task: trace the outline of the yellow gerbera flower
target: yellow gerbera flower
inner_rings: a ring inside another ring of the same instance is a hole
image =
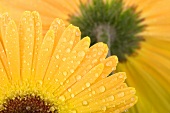
[[[169,67],[170,63],[170,32],[170,6],[169,8],[170,1],[168,0],[104,0],[109,7],[105,7],[101,2],[101,0],[95,4],[91,3],[98,0],[80,0],[83,2],[81,3],[77,0],[51,0],[45,1],[41,0],[29,0],[25,1],[19,0],[5,1],[7,0],[1,0],[0,5],[1,12],[8,11],[14,18],[17,22],[19,15],[25,10],[35,10],[39,11],[42,16],[43,26],[43,35],[47,31],[53,19],[57,17],[62,18],[67,24],[71,23],[79,26],[82,31],[83,36],[90,35],[92,39],[93,44],[97,42],[94,37],[98,35],[101,36],[99,32],[104,30],[111,31],[111,36],[115,36],[116,32],[119,34],[118,41],[114,44],[114,48],[110,49],[110,50],[114,49],[114,51],[108,53],[117,55],[121,61],[118,66],[117,70],[127,72],[128,79],[126,81],[130,86],[134,86],[137,91],[137,95],[140,97],[138,103],[128,112],[137,113],[170,113],[170,87],[169,89],[170,81],[170,75],[169,77],[170,69]],[[103,38],[98,38],[99,41],[108,42],[115,42],[112,40],[103,40]],[[90,15],[89,11],[90,12],[96,13],[96,15]],[[109,29],[110,25],[118,30],[113,29]],[[112,3],[116,1],[118,1],[117,6]],[[77,21],[73,21],[76,16]],[[125,41],[125,43],[116,43],[118,42],[122,42]],[[118,50],[123,50],[123,52],[119,52]],[[102,19],[104,22],[100,24]],[[87,10],[89,10],[88,15],[87,14]],[[82,22],[82,16],[84,20]],[[99,25],[96,27],[93,25]],[[98,29],[92,30],[98,27]],[[126,45],[128,45],[128,50]],[[114,19],[117,21],[113,21]]]
[[[124,83],[126,76],[124,72],[115,73],[111,76],[107,77],[116,67],[118,60],[116,56],[112,56],[105,58],[108,50],[107,45],[101,42],[89,48],[90,43],[90,39],[86,37],[80,40],[81,33],[78,27],[70,25],[65,29],[65,25],[61,19],[55,19],[51,25],[44,38],[42,35],[42,24],[38,12],[30,12],[26,11],[22,17],[18,29],[14,21],[6,13],[1,16],[0,25],[1,32],[0,54],[1,58],[0,69],[0,73],[1,77],[0,82],[0,112],[4,113],[74,113],[106,112],[113,112],[117,113],[122,112],[131,107],[137,102],[137,98],[135,95],[135,89],[131,87],[127,87],[126,83]]]

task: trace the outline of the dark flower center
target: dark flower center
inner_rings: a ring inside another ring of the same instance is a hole
[[[58,111],[51,108],[54,106],[48,103],[50,102],[47,102],[40,98],[40,96],[37,96],[27,95],[23,97],[20,97],[20,96],[13,98],[15,99],[7,99],[7,100],[3,105],[3,110],[0,111],[0,113],[58,113]]]
[[[130,7],[125,9],[122,0],[105,0],[107,1],[101,0],[92,0],[92,2],[85,4],[81,3],[80,8],[80,15],[76,16],[77,15],[71,15],[69,22],[79,27],[82,32],[82,37],[89,36],[90,36],[91,40],[91,45],[101,41],[107,44],[110,50],[108,56],[113,55],[117,55],[119,59],[119,61],[126,61],[128,55],[132,55],[135,51],[135,50],[140,48],[140,42],[143,41],[143,38],[138,36],[137,34],[143,31],[145,27],[145,25],[143,25],[139,24],[144,20],[139,18],[140,13],[136,13],[134,7]]]

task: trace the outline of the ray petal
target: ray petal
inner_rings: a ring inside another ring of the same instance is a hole
[[[15,22],[12,20],[8,23],[7,28],[6,36],[5,40],[6,44],[4,45],[6,45],[5,49],[8,61],[10,71],[12,75],[12,80],[16,82],[18,82],[22,80],[22,77],[20,75],[20,59],[19,44],[19,36],[17,30],[18,32]]]

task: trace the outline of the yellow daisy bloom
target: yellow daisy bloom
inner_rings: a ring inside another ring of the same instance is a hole
[[[107,45],[101,42],[96,44],[89,48],[90,42],[90,38],[86,37],[81,40],[80,41],[81,33],[78,27],[71,25],[65,28],[64,22],[60,19],[54,19],[44,38],[42,34],[42,24],[40,16],[36,11],[32,12],[27,11],[23,15],[18,26],[15,23],[8,15],[7,13],[1,15],[0,22],[1,35],[0,40],[0,56],[1,60],[0,67],[0,73],[1,77],[0,82],[0,112],[3,113],[88,113],[93,112],[97,113],[106,112],[113,112],[117,113],[125,111],[137,102],[137,98],[135,95],[135,89],[127,86],[125,82],[126,76],[124,72],[115,73],[111,76],[107,77],[116,67],[118,60],[116,56],[111,56],[107,58],[106,57],[108,50]]]
[[[113,29],[111,35],[115,36],[116,33],[125,34],[120,38],[126,41],[126,36],[130,35],[135,38],[131,39],[140,39],[136,41],[132,40],[127,43],[117,43],[122,41],[117,41],[114,52],[119,50],[123,50],[123,52],[114,53],[108,52],[118,56],[119,60],[124,59],[118,64],[117,71],[127,72],[128,79],[126,81],[129,85],[135,87],[137,91],[137,94],[139,97],[138,103],[131,109],[127,112],[134,113],[170,113],[170,87],[169,89],[170,81],[170,75],[169,77],[170,69],[169,67],[170,63],[170,32],[170,6],[169,8],[170,0],[104,0],[106,4],[108,2],[114,6],[107,7],[95,9],[93,6],[102,5],[98,2],[91,5],[92,2],[98,0],[81,0],[82,2],[81,4],[79,0],[50,0],[46,1],[42,0],[26,0],[28,1],[20,0],[14,0],[10,1],[2,0],[0,2],[0,13],[8,11],[14,18],[18,22],[19,15],[21,15],[24,10],[35,10],[39,11],[42,16],[43,26],[43,35],[48,29],[53,19],[57,17],[62,18],[67,25],[70,23],[74,24],[80,27],[83,36],[89,35],[96,36],[102,31],[106,29],[106,30],[111,26],[104,25],[104,29],[101,28],[103,24],[111,23],[115,18],[112,17],[120,17],[119,21],[112,23],[113,28],[117,28],[118,30]],[[96,20],[97,16],[105,17],[107,16],[102,24],[99,25],[98,24],[100,19]],[[75,17],[79,20],[84,19],[83,21],[78,22],[82,24],[77,24],[77,22],[71,20]],[[117,3],[117,5],[112,4],[113,1],[124,1],[121,4]],[[90,11],[94,13],[100,10],[100,13],[91,15]],[[93,30],[94,25],[98,25],[96,26],[101,29]],[[110,41],[98,38],[99,41],[108,42]],[[99,42],[90,36],[92,38],[91,41],[95,43]],[[86,11],[90,9],[88,16]],[[121,14],[125,14],[125,18],[121,15]],[[124,49],[128,45],[129,49]],[[85,3],[84,8],[81,6]],[[119,9],[122,5],[123,9]],[[83,10],[86,13],[82,13]],[[126,55],[124,51],[128,53]],[[88,7],[90,5],[91,9]],[[132,32],[129,31],[132,29]],[[101,12],[105,10],[105,12]],[[85,16],[81,15],[85,14]],[[126,17],[133,17],[129,18]]]

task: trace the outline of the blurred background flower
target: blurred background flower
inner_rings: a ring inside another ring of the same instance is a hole
[[[90,36],[93,44],[99,41],[102,41],[108,44],[110,48],[110,54],[116,54],[119,58],[120,63],[117,68],[118,71],[123,71],[127,73],[127,81],[128,85],[135,87],[137,91],[137,95],[139,96],[139,100],[135,107],[131,108],[128,112],[133,113],[170,113],[170,87],[169,89],[170,81],[170,45],[170,6],[169,8],[170,1],[168,0],[104,0],[104,3],[100,0],[82,0],[82,3],[78,0],[31,0],[27,1],[21,0],[12,0],[14,1],[1,0],[0,4],[1,10],[0,8],[0,13],[8,11],[17,22],[18,18],[25,10],[39,11],[42,18],[44,24],[43,29],[45,33],[49,27],[53,19],[57,17],[63,19],[67,24],[71,23],[75,25],[79,26],[83,36]]]

